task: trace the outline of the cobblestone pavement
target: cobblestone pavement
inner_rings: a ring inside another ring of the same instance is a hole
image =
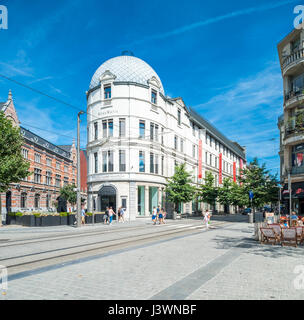
[[[253,240],[253,227],[245,222],[247,218],[240,217],[223,225],[216,227],[219,221],[213,222],[214,228],[209,230],[194,228],[201,222],[189,219],[178,222],[171,222],[166,226],[156,226],[159,230],[164,227],[173,229],[189,223],[189,228],[193,228],[193,232],[188,234],[176,235],[170,239],[150,242],[146,244],[125,248],[87,259],[81,259],[59,266],[46,268],[38,273],[34,271],[30,274],[21,274],[14,277],[9,281],[6,295],[2,295],[0,299],[154,299],[300,299],[304,299],[304,289],[296,290],[295,283],[299,283],[300,275],[294,273],[295,266],[304,265],[303,253],[304,247],[294,248],[283,248],[276,246],[261,245]],[[144,230],[156,227],[142,221],[138,226],[144,226]],[[4,239],[9,236],[10,231],[6,229],[3,234],[1,229],[0,238]],[[130,228],[131,226],[122,225],[118,228]],[[33,236],[33,232],[42,232],[37,229],[28,235]],[[128,234],[135,232],[129,229]],[[218,216],[213,220],[221,220]],[[100,227],[95,226],[95,231]],[[31,251],[32,245],[28,245]],[[16,228],[15,233],[20,229]]]

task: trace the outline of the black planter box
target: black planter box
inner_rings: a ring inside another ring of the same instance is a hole
[[[68,217],[66,216],[61,216],[60,219],[60,225],[68,225]]]
[[[92,216],[85,216],[85,223],[89,224],[92,223],[93,219],[92,220]]]
[[[68,215],[67,219],[68,217],[68,225],[75,225],[73,224],[77,221],[76,220],[75,214],[70,214],[72,215]]]
[[[43,216],[41,217],[42,221],[41,226],[56,226],[60,225],[60,216],[55,216],[49,215],[47,216]]]
[[[35,217],[35,226],[40,227],[42,224],[42,217]]]
[[[34,227],[35,225],[35,216],[33,215],[25,215],[21,218],[23,218],[22,221],[22,225],[25,226],[30,227]]]
[[[103,223],[103,216],[105,215],[101,214],[98,214],[94,215],[94,222],[97,223]]]
[[[8,225],[12,224],[12,225],[16,224],[16,217],[13,215],[8,215],[7,213],[6,220],[6,224]]]
[[[16,216],[16,225],[23,225],[23,216]]]

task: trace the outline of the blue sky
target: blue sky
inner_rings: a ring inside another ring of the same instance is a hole
[[[172,97],[182,96],[187,105],[192,107],[213,124],[229,138],[247,147],[248,161],[256,156],[275,173],[279,170],[279,141],[277,118],[282,112],[282,82],[276,44],[293,29],[294,7],[301,3],[297,1],[266,0],[176,1],[153,1],[55,0],[48,2],[41,0],[0,0],[0,4],[7,6],[9,15],[8,30],[0,30],[0,73],[86,110],[86,99],[85,92],[96,69],[109,58],[120,55],[123,50],[129,50],[152,66],[162,80],[166,93]],[[16,108],[23,126],[57,144],[69,144],[76,135],[76,120],[77,110],[73,109],[0,78],[0,101],[6,101],[8,90],[12,89]],[[86,145],[86,125],[84,116],[81,144]],[[43,128],[47,132],[33,127]]]

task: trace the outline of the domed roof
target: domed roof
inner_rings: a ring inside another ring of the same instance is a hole
[[[144,61],[136,57],[127,55],[112,58],[103,63],[97,70],[93,76],[90,85],[90,90],[99,85],[101,76],[105,71],[109,71],[116,76],[115,81],[135,82],[139,84],[148,85],[148,80],[154,77],[159,81],[160,85],[160,90],[164,95],[164,90],[160,79],[157,74],[150,65],[149,65]]]

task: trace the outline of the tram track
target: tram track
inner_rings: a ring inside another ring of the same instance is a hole
[[[149,234],[143,233],[132,236],[115,238],[105,241],[101,246],[99,241],[82,245],[80,249],[80,245],[37,252],[19,256],[9,257],[5,259],[0,259],[0,264],[6,266],[10,274],[26,271],[45,266],[61,263],[63,264],[67,262],[90,256],[126,248],[152,242],[155,240],[163,240],[167,238],[169,239],[178,235],[190,234],[195,232],[204,228],[203,226],[200,225],[190,228],[186,226],[182,228],[171,230],[166,230],[159,232],[154,232]],[[226,222],[216,224],[216,227],[220,226],[221,228],[229,223]],[[57,253],[62,252],[61,255]]]
[[[5,247],[22,245],[27,244],[38,243],[43,242],[56,241],[74,238],[85,237],[83,236],[88,237],[105,234],[113,233],[117,233],[131,231],[135,230],[144,229],[150,226],[148,224],[144,226],[130,227],[129,227],[117,229],[105,230],[94,232],[90,232],[89,234],[87,229],[87,231],[75,234],[67,235],[49,236],[39,237],[29,238],[14,240],[10,241],[10,240],[7,241],[1,240],[4,242],[0,242],[0,248]]]

